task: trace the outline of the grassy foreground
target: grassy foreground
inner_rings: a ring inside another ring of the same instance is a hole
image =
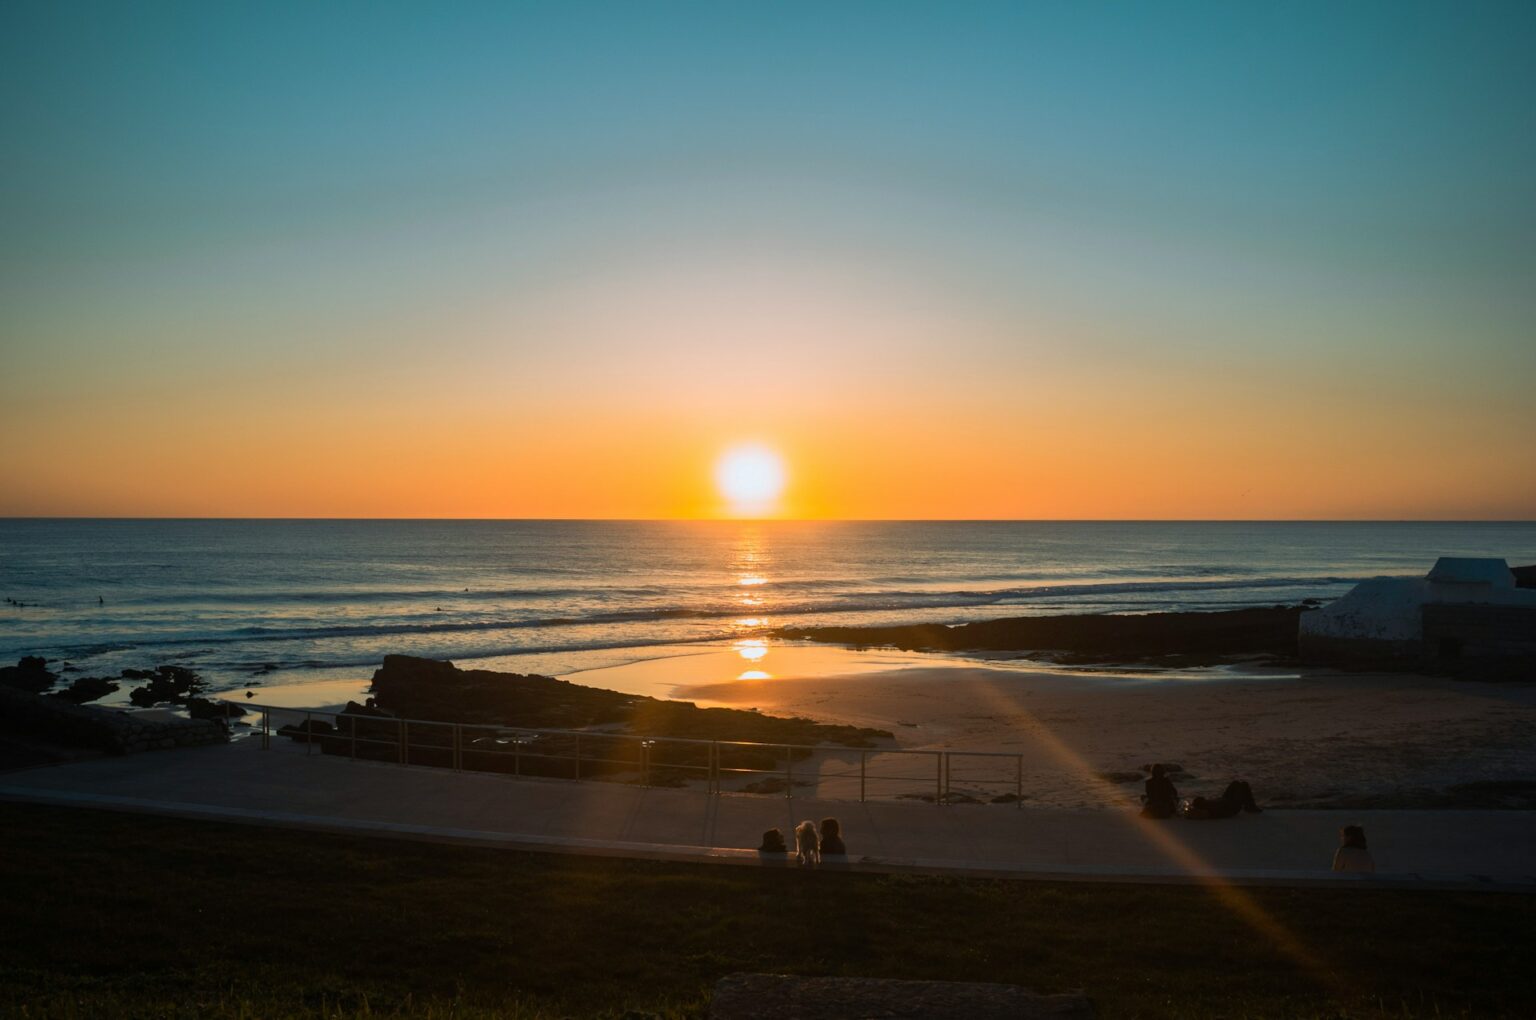
[[[1249,889],[1250,920],[1230,902],[1198,888],[878,876],[593,859],[315,834],[103,812],[0,803],[0,1014],[9,1017],[538,1017],[702,1014],[713,980],[734,970],[1011,982],[1043,991],[1086,989],[1104,1017],[1536,1016],[1536,983],[1528,967],[1536,947],[1536,896],[1326,889]],[[1317,969],[1277,950],[1269,923],[1324,967]]]

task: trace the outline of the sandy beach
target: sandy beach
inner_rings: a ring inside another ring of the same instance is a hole
[[[1276,805],[1411,806],[1425,794],[1459,784],[1536,779],[1536,687],[1524,684],[1490,684],[1408,675],[1293,672],[1227,667],[1156,672],[1060,669],[1017,660],[989,662],[910,653],[788,646],[750,647],[717,649],[572,674],[566,678],[589,685],[891,730],[900,747],[1003,751],[1024,755],[1029,801],[1055,807],[1122,806],[1141,791],[1126,775],[1153,761],[1180,763],[1190,775],[1180,780],[1181,794],[1215,794],[1233,777],[1250,781],[1263,801]]]
[[[1002,752],[1023,757],[1026,802],[1047,807],[1122,807],[1134,804],[1141,791],[1139,768],[1155,760],[1184,766],[1178,784],[1182,795],[1215,794],[1234,777],[1248,780],[1264,802],[1277,807],[1445,807],[1449,789],[1464,784],[1536,781],[1536,685],[1484,683],[1402,674],[1289,671],[1246,665],[1177,669],[1059,667],[1024,659],[986,658],[753,640],[724,645],[674,646],[635,662],[562,673],[571,682],[627,693],[889,730],[901,749]],[[345,701],[367,698],[367,679],[257,687],[257,704],[337,710]],[[823,775],[847,766],[829,749]],[[511,656],[498,669],[532,671]],[[239,691],[221,695],[245,703]],[[996,789],[976,789],[983,800]]]

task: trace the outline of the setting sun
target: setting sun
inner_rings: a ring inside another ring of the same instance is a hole
[[[784,487],[786,475],[782,461],[776,453],[762,445],[745,445],[735,447],[726,452],[717,463],[715,471],[716,482],[720,492],[729,503],[732,512],[741,515],[763,515],[773,510]]]

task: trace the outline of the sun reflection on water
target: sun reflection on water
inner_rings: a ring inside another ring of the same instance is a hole
[[[740,657],[751,662],[757,662],[768,654],[767,640],[758,638],[750,638],[736,641],[734,645]]]

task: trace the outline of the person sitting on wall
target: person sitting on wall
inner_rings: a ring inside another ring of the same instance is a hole
[[[1356,825],[1348,825],[1340,829],[1341,846],[1335,851],[1332,864],[1332,872],[1363,872],[1374,873],[1376,869],[1373,857],[1368,849],[1363,827]]]
[[[1183,813],[1184,818],[1195,820],[1223,819],[1233,817],[1240,812],[1261,813],[1263,809],[1257,806],[1250,785],[1243,781],[1232,781],[1219,798],[1211,799],[1196,796],[1189,802]]]
[[[1142,817],[1158,819],[1166,819],[1171,817],[1177,812],[1178,802],[1178,792],[1171,780],[1167,778],[1165,765],[1155,763],[1151,768],[1151,776],[1145,783],[1144,806],[1141,812]]]
[[[788,848],[781,830],[775,827],[765,831],[762,838],[762,843],[758,849],[758,853],[788,853]]]
[[[840,824],[837,819],[828,817],[822,820],[820,824],[819,844],[821,855],[846,855],[847,851],[843,840],[840,834]]]

